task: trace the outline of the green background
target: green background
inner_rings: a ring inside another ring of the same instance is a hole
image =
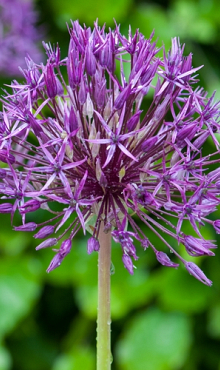
[[[0,215],[0,370],[95,370],[97,275],[97,254],[86,255],[86,238],[80,234],[75,238],[72,251],[57,270],[47,274],[46,269],[53,255],[51,250],[35,251],[36,243],[31,233],[13,232],[11,228],[9,215]],[[115,267],[115,273],[112,277],[112,345],[113,361],[112,370],[220,370],[220,254],[218,250],[215,257],[199,258],[198,263],[213,282],[213,287],[209,288],[193,278],[182,268],[175,270],[158,265],[153,254],[149,251],[138,250],[139,259],[136,263],[137,268],[131,277],[122,265],[120,245],[113,244],[112,260]],[[171,45],[171,37],[179,36],[181,42],[186,44],[186,53],[193,52],[193,67],[205,64],[200,73],[201,84],[209,91],[209,96],[216,89],[216,95],[220,100],[220,4],[219,0],[183,1],[145,1],[123,0],[114,1],[106,0],[97,1],[85,0],[38,0],[35,5],[39,12],[39,23],[44,26],[45,41],[60,45],[63,58],[67,53],[69,35],[65,24],[71,19],[76,19],[90,27],[98,17],[100,25],[106,22],[106,27],[114,27],[113,17],[121,26],[121,32],[127,35],[128,25],[135,31],[137,27],[147,38],[155,30],[154,40],[158,39],[157,45],[165,44],[167,51]],[[215,233],[207,226],[204,231],[204,237],[215,239]],[[36,222],[43,222],[45,215],[43,211],[36,214]],[[2,75],[0,79],[1,87],[9,81]],[[150,239],[155,237],[148,230],[144,230]],[[220,218],[220,212],[212,217]],[[14,221],[19,225],[19,217]],[[219,245],[220,239],[218,235],[217,240]]]

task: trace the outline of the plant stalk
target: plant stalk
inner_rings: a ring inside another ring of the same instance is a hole
[[[97,323],[97,370],[110,370],[111,368],[112,357],[111,352],[111,323],[110,300],[110,278],[111,256],[111,233],[104,233],[103,229],[104,227],[102,222],[99,234],[99,238],[100,248],[98,258],[98,300]]]

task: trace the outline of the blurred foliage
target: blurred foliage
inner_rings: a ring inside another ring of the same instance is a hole
[[[81,234],[76,237],[72,251],[59,268],[48,275],[45,271],[53,255],[51,250],[35,251],[36,241],[33,241],[32,233],[12,232],[9,215],[0,215],[0,370],[95,370],[95,362],[97,279],[97,254],[87,255],[85,237]],[[218,250],[215,257],[206,259],[198,258],[198,263],[212,280],[214,284],[212,288],[206,287],[192,277],[182,268],[175,270],[158,265],[152,252],[137,248],[139,257],[134,276],[130,276],[123,266],[121,260],[121,251],[118,244],[113,243],[112,260],[115,270],[112,276],[112,334],[113,370],[213,370],[220,369],[220,254]],[[159,46],[163,44],[169,49],[171,37],[179,36],[182,43],[186,43],[186,53],[193,52],[194,66],[206,65],[200,72],[201,84],[212,94],[213,88],[217,90],[216,96],[220,99],[220,2],[216,0],[178,0],[168,1],[100,0],[80,2],[76,0],[38,0],[35,5],[40,14],[40,20],[47,34],[44,41],[58,42],[61,48],[62,56],[66,56],[69,38],[65,23],[77,18],[82,22],[92,26],[94,20],[99,18],[100,24],[106,23],[106,27],[114,27],[114,18],[120,23],[122,32],[126,34],[130,23],[133,31],[137,28],[147,37],[154,31]],[[212,229],[208,228],[203,232],[206,238],[215,239]],[[0,79],[1,87],[10,81],[2,75]],[[154,242],[155,236],[148,230],[144,230]],[[35,216],[43,221],[45,216],[43,212]],[[215,217],[220,219],[220,210]],[[20,223],[19,219],[15,219],[16,224]],[[220,239],[218,235],[217,240],[219,245]]]
[[[134,317],[127,328],[125,328],[125,335],[119,342],[117,349],[117,353],[118,361],[121,366],[121,369],[132,370],[134,369],[139,370],[143,370],[143,364],[146,364],[145,368],[151,370],[178,369],[183,365],[187,357],[191,340],[190,319],[181,313],[165,313],[155,308],[148,308],[146,311]]]

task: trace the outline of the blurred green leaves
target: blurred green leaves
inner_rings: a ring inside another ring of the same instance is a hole
[[[158,289],[158,301],[162,307],[168,310],[177,310],[189,314],[203,312],[210,304],[211,299],[213,296],[213,290],[201,284],[198,285],[196,280],[182,269],[176,271],[172,269],[166,269],[166,271],[160,271],[160,279],[163,285],[163,289]]]
[[[0,339],[14,329],[20,320],[24,318],[29,312],[38,298],[41,291],[41,281],[40,277],[42,268],[39,262],[33,259],[22,258],[22,259],[10,257],[0,261],[0,314]]]
[[[216,16],[216,12],[220,15],[220,7],[219,2],[198,0],[190,1],[192,0],[178,0],[170,3],[170,5],[166,8],[153,2],[141,2],[140,5],[134,6],[134,12],[129,20],[132,24],[134,28],[139,27],[141,32],[142,32],[147,36],[152,32],[153,28],[157,37],[166,44],[170,42],[171,37],[179,37],[182,39],[187,39],[203,43],[214,43],[218,35],[219,20]]]
[[[85,23],[93,25],[94,21],[98,18],[101,25],[102,24],[107,23],[107,25],[112,25],[115,18],[118,22],[126,16],[133,0],[117,0],[117,2],[112,0],[92,1],[88,0],[84,0],[83,3],[76,0],[68,1],[70,0],[65,0],[61,1],[57,0],[50,0],[52,10],[53,10],[57,25],[62,29],[66,27],[66,22],[69,22],[70,19],[74,20],[79,19],[80,22],[85,22]]]
[[[122,338],[119,342],[116,353],[118,353],[116,357],[121,370],[156,370],[170,370],[179,369],[184,363],[188,355],[192,338],[190,320],[184,315],[180,313],[165,313],[155,308],[151,308],[135,317],[125,330]]]
[[[0,345],[0,369],[3,370],[9,370],[11,368],[12,362],[11,356],[8,350],[4,347]]]
[[[95,358],[94,351],[88,348],[76,347],[70,349],[72,350],[67,354],[63,354],[58,357],[55,361],[54,365],[51,370],[77,370],[81,369],[86,370],[93,370],[95,365]]]
[[[92,25],[98,17],[100,24],[113,25],[114,18],[119,23],[126,24],[126,29],[129,22],[133,29],[138,28],[148,37],[154,28],[157,37],[166,44],[173,37],[178,36],[182,38],[204,43],[214,43],[218,35],[220,8],[218,0],[207,1],[205,0],[178,0],[168,3],[164,2],[163,6],[155,2],[147,1],[119,0],[116,2],[113,0],[97,0],[92,2],[88,0],[84,0],[83,4],[75,0],[64,0],[61,2],[58,0],[49,0],[50,8],[56,23],[61,29],[66,29],[66,24],[70,19],[74,20],[79,19],[79,21]]]

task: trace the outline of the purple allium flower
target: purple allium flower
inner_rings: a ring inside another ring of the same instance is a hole
[[[220,170],[212,165],[219,163],[219,145],[216,135],[220,130],[219,120],[220,102],[214,103],[214,93],[209,99],[204,89],[194,86],[198,80],[195,74],[200,67],[192,68],[192,55],[183,56],[184,49],[177,38],[173,38],[171,49],[167,54],[163,48],[163,59],[157,54],[160,50],[152,40],[153,34],[147,39],[137,31],[133,37],[130,29],[128,39],[121,34],[118,24],[113,31],[106,32],[95,23],[93,30],[81,27],[77,21],[72,23],[68,55],[64,60],[60,60],[60,49],[44,43],[48,59],[46,65],[37,65],[31,59],[27,60],[28,68],[23,70],[26,81],[23,85],[15,81],[11,84],[12,94],[5,94],[3,110],[0,117],[0,160],[4,163],[0,175],[0,187],[3,203],[0,207],[0,212],[14,214],[17,209],[22,218],[22,225],[14,228],[19,231],[32,231],[38,228],[34,238],[45,239],[36,249],[61,245],[48,268],[48,272],[59,266],[63,259],[71,250],[73,238],[80,229],[91,233],[87,246],[88,253],[99,250],[99,233],[102,222],[106,233],[110,232],[115,242],[120,243],[122,250],[122,260],[126,269],[133,275],[133,261],[138,259],[134,239],[145,249],[152,248],[158,261],[165,266],[177,268],[180,260],[192,275],[207,285],[212,283],[193,262],[184,260],[174,245],[181,243],[191,257],[215,254],[209,250],[216,245],[202,236],[202,226],[210,223],[219,234],[219,220],[212,221],[206,217],[215,211],[219,204],[220,186]],[[50,213],[52,218],[40,224],[25,221],[27,213],[34,212],[40,208]],[[155,234],[158,242],[154,245],[149,235],[145,235],[141,223]],[[203,154],[203,146],[209,139],[210,154]],[[145,96],[151,98],[151,105],[145,108]],[[191,227],[191,236],[185,233],[185,224]],[[173,253],[169,256],[165,253],[166,249]]]
[[[25,67],[25,58],[28,54],[38,62],[42,59],[42,54],[36,44],[36,42],[40,41],[41,35],[40,29],[35,27],[37,20],[37,14],[33,8],[33,0],[0,0],[0,72],[9,76],[16,76],[20,74],[18,67]]]

